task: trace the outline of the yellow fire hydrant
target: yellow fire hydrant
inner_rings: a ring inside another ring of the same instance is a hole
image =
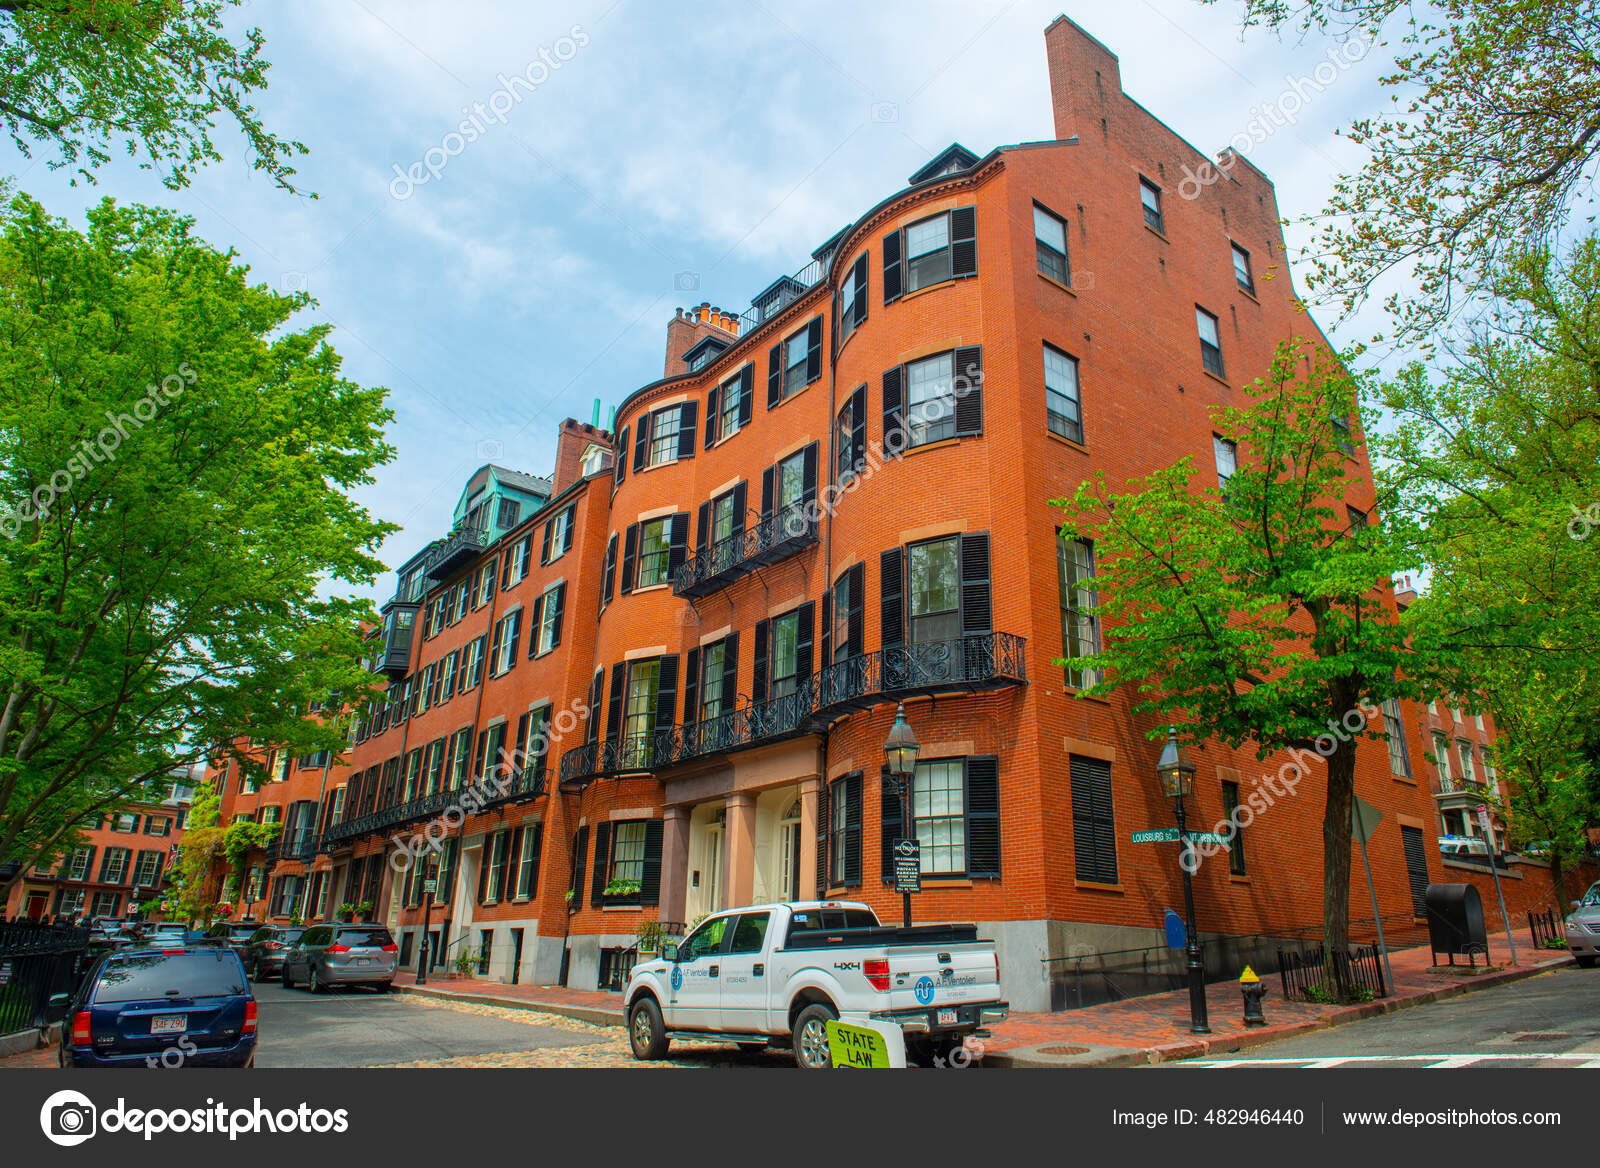
[[[1243,1022],[1245,1026],[1264,1026],[1268,1023],[1264,1016],[1262,1003],[1268,988],[1248,964],[1239,979],[1243,1000]]]

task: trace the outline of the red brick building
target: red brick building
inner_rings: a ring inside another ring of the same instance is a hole
[[[550,480],[484,467],[464,494],[454,530],[401,567],[399,588],[373,638],[374,668],[391,678],[388,704],[354,725],[348,763],[291,771],[270,798],[311,808],[323,854],[282,860],[271,879],[298,878],[312,916],[368,899],[399,936],[408,965],[426,914],[437,963],[467,953],[490,977],[591,987],[608,979],[645,921],[680,922],[738,903],[818,894],[864,900],[895,917],[887,848],[902,829],[898,799],[882,776],[882,745],[900,701],[923,747],[911,808],[925,869],[918,918],[978,920],[1000,942],[1006,994],[1022,1010],[1060,1004],[1060,969],[1078,955],[1150,948],[1161,963],[1163,910],[1182,902],[1174,847],[1129,842],[1130,832],[1172,822],[1152,775],[1158,749],[1124,697],[1088,699],[1082,672],[1050,664],[1092,648],[1099,637],[1081,585],[1094,548],[1060,543],[1052,500],[1098,471],[1119,482],[1191,454],[1226,475],[1233,453],[1214,436],[1208,411],[1237,401],[1283,339],[1320,333],[1295,301],[1272,184],[1242,157],[1229,157],[1219,182],[1187,191],[1181,177],[1211,162],[1122,92],[1116,56],[1063,17],[1045,31],[1057,138],[975,153],[953,145],[736,315],[703,303],[669,321],[664,375],[625,396],[610,431],[566,421]],[[1257,818],[1233,852],[1206,862],[1195,879],[1200,923],[1217,968],[1321,920],[1320,771]],[[1386,816],[1370,847],[1381,911],[1405,932],[1426,882],[1442,875],[1434,797],[1422,775],[1418,710],[1386,710],[1392,741],[1361,744],[1357,790]],[[1243,803],[1283,762],[1206,744],[1190,813],[1209,824]],[[256,815],[265,792],[237,796],[227,813]],[[1371,509],[1370,485],[1347,503]],[[1372,477],[1358,446],[1358,482]]]
[[[158,899],[168,883],[169,869],[184,831],[195,785],[182,773],[170,783],[166,799],[132,804],[113,814],[96,816],[83,825],[85,840],[51,870],[31,869],[12,886],[4,911],[7,919],[40,919],[125,916],[133,904]]]

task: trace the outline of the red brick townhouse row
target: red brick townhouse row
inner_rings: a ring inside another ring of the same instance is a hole
[[[1243,401],[1238,386],[1266,369],[1278,341],[1316,331],[1292,293],[1272,185],[1241,157],[1211,186],[1181,182],[1209,161],[1121,92],[1117,57],[1063,17],[1045,31],[1057,138],[974,153],[953,145],[736,315],[704,304],[669,321],[664,375],[622,400],[611,431],[564,422],[550,480],[485,466],[463,492],[452,533],[413,556],[374,636],[374,668],[390,677],[389,699],[356,723],[349,758],[297,795],[324,823],[308,886],[319,909],[372,900],[411,964],[425,919],[438,963],[468,960],[503,981],[605,985],[647,922],[677,926],[725,906],[786,897],[850,897],[897,916],[888,851],[905,826],[883,768],[883,743],[900,702],[922,745],[910,807],[924,871],[918,918],[978,920],[1000,944],[1006,995],[1021,1009],[1047,1008],[1072,957],[1161,946],[1163,912],[1182,900],[1173,846],[1130,843],[1129,833],[1172,823],[1153,773],[1158,748],[1124,697],[1089,699],[1085,671],[1050,664],[1091,650],[1100,638],[1084,584],[1095,548],[1059,541],[1055,499],[1099,471],[1120,482],[1192,453],[1226,480],[1235,452],[1212,432],[1211,408]],[[1201,931],[1237,939],[1211,951],[1239,955],[1320,920],[1322,799],[1316,774],[1298,796],[1283,795],[1196,877]],[[1361,745],[1357,789],[1385,814],[1370,856],[1383,916],[1411,924],[1427,882],[1442,876],[1434,798],[1412,756],[1419,711],[1397,705],[1384,712],[1392,740]],[[1245,802],[1280,764],[1206,743],[1190,813],[1209,824]],[[1370,465],[1353,434],[1351,508],[1371,509]]]
[[[133,905],[159,899],[168,883],[171,864],[184,833],[196,776],[180,770],[166,786],[165,797],[129,804],[115,812],[93,816],[82,824],[84,839],[51,868],[31,868],[13,885],[3,912],[8,919],[41,919],[125,916]]]

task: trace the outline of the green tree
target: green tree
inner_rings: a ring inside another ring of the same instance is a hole
[[[1394,67],[1381,79],[1390,96],[1388,112],[1354,120],[1347,135],[1368,154],[1361,170],[1339,177],[1325,207],[1320,235],[1310,250],[1309,286],[1354,310],[1391,271],[1410,278],[1416,288],[1387,298],[1402,340],[1427,344],[1454,313],[1485,289],[1497,267],[1524,248],[1550,245],[1581,199],[1589,206],[1600,137],[1600,23],[1593,0],[1443,0],[1421,7],[1399,0],[1246,0],[1244,23],[1311,34],[1336,33],[1394,46]]]
[[[222,749],[259,771],[236,738],[239,730],[297,753],[345,747],[338,725],[306,715],[312,700],[359,700],[371,685],[361,657],[360,623],[375,618],[369,603],[338,595],[341,585],[370,583],[381,568],[372,552],[391,528],[348,496],[394,453],[383,437],[386,392],[344,379],[324,323],[296,330],[289,319],[310,301],[250,285],[246,268],[192,236],[190,222],[158,210],[101,203],[81,233],[19,196],[0,236],[0,501],[0,669],[0,859],[47,863],[78,839],[77,822]]]
[[[238,45],[223,32],[223,11],[243,0],[8,0],[0,5],[0,117],[17,148],[27,157],[37,145],[54,151],[51,168],[70,166],[87,182],[119,146],[145,168],[166,170],[163,180],[169,188],[182,188],[201,165],[221,158],[211,135],[219,114],[231,119],[245,136],[254,168],[268,174],[278,186],[294,192],[292,159],[308,151],[302,143],[280,139],[263,126],[251,102],[251,93],[265,88],[269,63],[262,58],[264,35],[252,27]]]
[[[1093,538],[1096,605],[1105,618],[1102,653],[1070,664],[1105,671],[1092,693],[1130,690],[1136,712],[1175,724],[1186,737],[1254,748],[1260,758],[1288,749],[1304,783],[1318,759],[1325,760],[1323,926],[1329,951],[1348,945],[1352,810],[1357,740],[1381,733],[1366,726],[1384,700],[1420,694],[1405,631],[1386,589],[1394,573],[1408,566],[1409,545],[1385,524],[1348,511],[1344,501],[1360,478],[1347,435],[1356,392],[1346,371],[1316,346],[1284,343],[1243,407],[1215,410],[1216,433],[1237,443],[1238,467],[1223,491],[1209,473],[1198,475],[1189,456],[1132,484],[1134,491],[1116,494],[1101,475],[1058,504],[1064,512],[1063,538]]]

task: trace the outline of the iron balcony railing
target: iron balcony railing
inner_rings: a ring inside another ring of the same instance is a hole
[[[488,546],[489,540],[487,531],[480,527],[465,525],[455,528],[440,544],[426,573],[430,580],[442,580],[457,568],[474,558]]]
[[[782,313],[785,308],[806,293],[823,278],[828,268],[824,261],[814,259],[793,275],[779,282],[778,287],[763,300],[759,301],[748,311],[737,317],[737,336],[742,339]]]
[[[351,841],[438,816],[460,799],[465,788],[442,790],[332,824],[320,837],[317,849],[326,851]],[[475,801],[482,807],[535,798],[544,793],[545,769],[540,767],[513,770],[504,790],[486,799],[480,798]]]
[[[279,844],[279,857],[286,860],[310,860],[316,853],[319,836],[313,829],[308,827],[288,834],[284,835]]]
[[[691,554],[675,573],[672,584],[675,595],[690,598],[702,596],[768,564],[781,560],[816,542],[818,537],[818,522],[814,508],[803,504],[794,504],[761,517],[754,526],[711,544],[703,553]]]
[[[693,760],[825,729],[835,718],[850,711],[909,696],[956,692],[980,692],[1026,683],[1025,638],[1005,633],[982,633],[950,640],[902,646],[853,657],[823,668],[791,692],[760,703],[749,703],[690,724],[658,728],[649,734],[589,742],[564,753],[558,781],[569,792],[597,776],[659,770]]]

